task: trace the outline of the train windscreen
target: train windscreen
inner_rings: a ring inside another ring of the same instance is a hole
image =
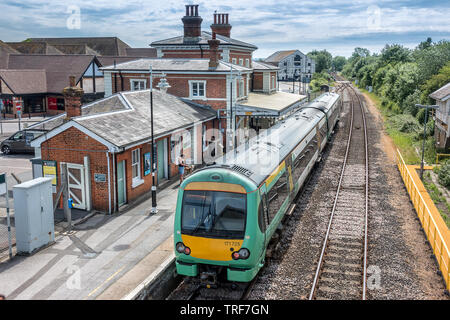
[[[181,224],[182,233],[195,236],[215,237],[219,238],[240,239],[244,238],[245,231],[246,209],[246,195],[244,194],[216,191],[185,190],[183,198]]]

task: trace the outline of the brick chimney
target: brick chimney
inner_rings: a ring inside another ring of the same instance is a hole
[[[201,28],[202,18],[198,14],[198,5],[186,5],[186,15],[182,19],[184,27],[184,42],[198,42],[201,36]]]
[[[230,34],[232,26],[229,23],[229,14],[222,14],[214,13],[214,22],[211,26],[212,32],[226,37],[230,38]]]
[[[63,89],[63,94],[65,102],[66,117],[64,121],[69,121],[73,117],[81,116],[81,99],[84,93],[83,89],[76,86],[75,77],[70,75],[69,79],[70,85]]]
[[[210,49],[210,53],[209,68],[210,70],[215,69],[216,69],[219,63],[219,53],[218,49],[219,47],[220,41],[216,39],[216,35],[213,31],[212,35],[212,39],[210,40],[208,40],[208,42]]]

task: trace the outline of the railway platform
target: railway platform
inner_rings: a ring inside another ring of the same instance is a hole
[[[175,181],[157,193],[158,213],[150,216],[151,198],[118,215],[108,215],[98,214],[79,226],[74,231],[58,234],[54,244],[29,256],[16,256],[11,260],[0,264],[0,294],[5,295],[8,300],[18,299],[67,300],[120,299],[130,295],[141,284],[159,272],[165,261],[173,255],[173,219],[179,182]]]

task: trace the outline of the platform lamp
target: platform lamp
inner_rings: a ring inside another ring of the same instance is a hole
[[[422,153],[420,171],[420,179],[423,180],[424,162],[424,152],[426,136],[426,126],[428,119],[428,110],[431,109],[438,110],[439,108],[439,106],[435,105],[427,105],[415,104],[416,107],[425,109],[424,126],[423,140],[422,149]]]
[[[151,150],[152,148],[151,157],[151,164],[152,182],[151,193],[152,201],[152,205],[150,213],[155,215],[158,211],[157,207],[156,190],[156,184],[155,180],[156,168],[155,155],[156,157],[155,147],[153,117],[153,89],[152,91],[153,83],[153,77],[154,73],[153,72],[151,64],[149,69],[150,75],[150,107],[151,129]],[[163,73],[156,73],[162,77],[160,81],[157,86],[164,94],[170,86],[165,78],[166,75]]]

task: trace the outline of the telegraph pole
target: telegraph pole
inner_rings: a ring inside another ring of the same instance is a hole
[[[426,136],[426,126],[428,119],[428,111],[429,109],[433,109],[438,110],[439,108],[439,106],[435,105],[426,105],[416,104],[415,106],[420,108],[424,108],[425,109],[424,128],[423,138],[422,151],[421,163],[420,170],[420,179],[423,180],[424,162],[424,152]]]

